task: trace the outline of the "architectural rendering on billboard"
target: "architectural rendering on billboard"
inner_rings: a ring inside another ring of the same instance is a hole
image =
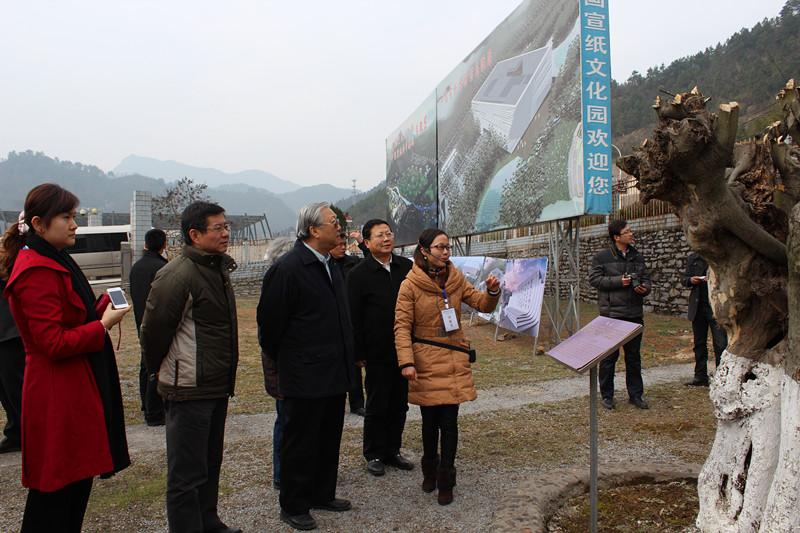
[[[387,160],[386,185],[391,223],[394,229],[396,245],[415,243],[423,229],[437,226],[437,222],[436,105],[435,93],[432,93],[402,125],[386,139]]]
[[[583,215],[610,213],[611,206],[610,77],[607,0],[525,0],[440,83],[435,92],[438,175],[438,224],[451,235],[472,234]],[[392,178],[387,172],[387,187]]]

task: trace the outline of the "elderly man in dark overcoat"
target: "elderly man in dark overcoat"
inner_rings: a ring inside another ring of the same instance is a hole
[[[278,392],[284,397],[286,422],[281,452],[280,516],[282,520],[297,529],[313,529],[317,525],[309,510],[347,511],[351,506],[349,501],[336,498],[339,453],[344,417],[345,393],[352,388],[355,378],[352,329],[345,281],[339,265],[331,261],[329,250],[336,245],[340,230],[339,219],[326,203],[304,205],[298,213],[297,240],[293,249],[278,259],[265,275],[257,311],[257,322],[262,331],[261,344],[264,351],[278,365]]]

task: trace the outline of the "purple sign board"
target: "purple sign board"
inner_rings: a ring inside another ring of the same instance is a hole
[[[639,334],[644,327],[639,324],[601,316],[596,318],[567,339],[548,351],[547,355],[568,367],[580,373],[584,373],[588,369],[594,366],[629,340]]]

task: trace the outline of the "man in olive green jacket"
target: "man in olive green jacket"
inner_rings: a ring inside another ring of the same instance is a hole
[[[238,356],[237,314],[234,295],[230,281],[230,272],[236,268],[235,262],[226,253],[230,234],[223,208],[213,202],[194,202],[183,211],[181,222],[184,244],[181,255],[158,271],[148,297],[140,333],[140,343],[149,374],[157,374],[159,393],[165,398],[167,454],[168,463],[166,504],[170,532],[236,533],[242,530],[224,525],[217,514],[218,485],[221,466],[228,398],[233,395]]]

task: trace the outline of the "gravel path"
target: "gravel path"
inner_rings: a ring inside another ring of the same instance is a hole
[[[589,381],[588,373],[584,376],[554,380],[528,385],[502,387],[478,391],[478,398],[474,401],[461,404],[459,415],[466,415],[501,410],[509,410],[534,403],[543,404],[562,401],[589,395]],[[226,442],[264,438],[269,438],[268,444],[271,443],[272,428],[275,418],[275,412],[255,415],[234,415],[228,417],[226,425]],[[133,453],[166,449],[164,439],[154,438],[154,434],[164,434],[164,428],[151,428],[143,424],[128,426],[127,431],[130,449]],[[689,379],[693,376],[693,364],[680,364],[643,369],[643,378],[646,386],[649,386]],[[362,427],[364,418],[347,413],[345,420],[345,427]],[[615,379],[617,389],[616,398],[625,399],[624,373]],[[419,406],[409,405],[408,420],[417,420],[421,419]]]
[[[341,459],[338,496],[352,500],[353,510],[343,513],[314,511],[320,530],[340,532],[442,532],[446,531],[473,532],[487,531],[497,504],[509,488],[527,480],[535,471],[519,470],[512,472],[475,467],[468,464],[460,465],[454,503],[445,507],[436,504],[436,493],[426,494],[419,489],[421,478],[418,466],[410,473],[387,467],[387,474],[379,478],[368,475],[361,457],[343,453]],[[278,492],[271,488],[271,464],[267,464],[253,452],[270,447],[275,413],[228,416],[226,428],[226,453],[222,469],[233,492],[220,498],[220,515],[231,525],[237,525],[245,531],[295,531],[279,521]],[[463,404],[460,413],[464,415],[501,410],[505,411],[534,403],[543,404],[588,396],[589,382],[588,375],[549,381],[530,385],[512,386],[479,391],[477,400]],[[163,458],[165,446],[164,428],[150,428],[142,423],[127,427],[130,451],[133,456],[141,455],[143,461]],[[694,372],[692,363],[643,369],[645,387],[689,380]],[[605,456],[616,460],[653,461],[653,450],[625,449],[604,449]],[[164,516],[139,518],[139,531],[165,531]],[[19,468],[20,454],[0,455],[0,469]],[[360,428],[364,419],[347,412],[344,425],[349,428]],[[624,373],[617,376],[618,398],[625,398]],[[418,421],[420,415],[418,406],[411,406],[407,418]],[[410,451],[405,452],[418,465],[420,458]],[[10,525],[4,518],[0,523],[0,531]],[[662,459],[671,460],[666,451]]]

